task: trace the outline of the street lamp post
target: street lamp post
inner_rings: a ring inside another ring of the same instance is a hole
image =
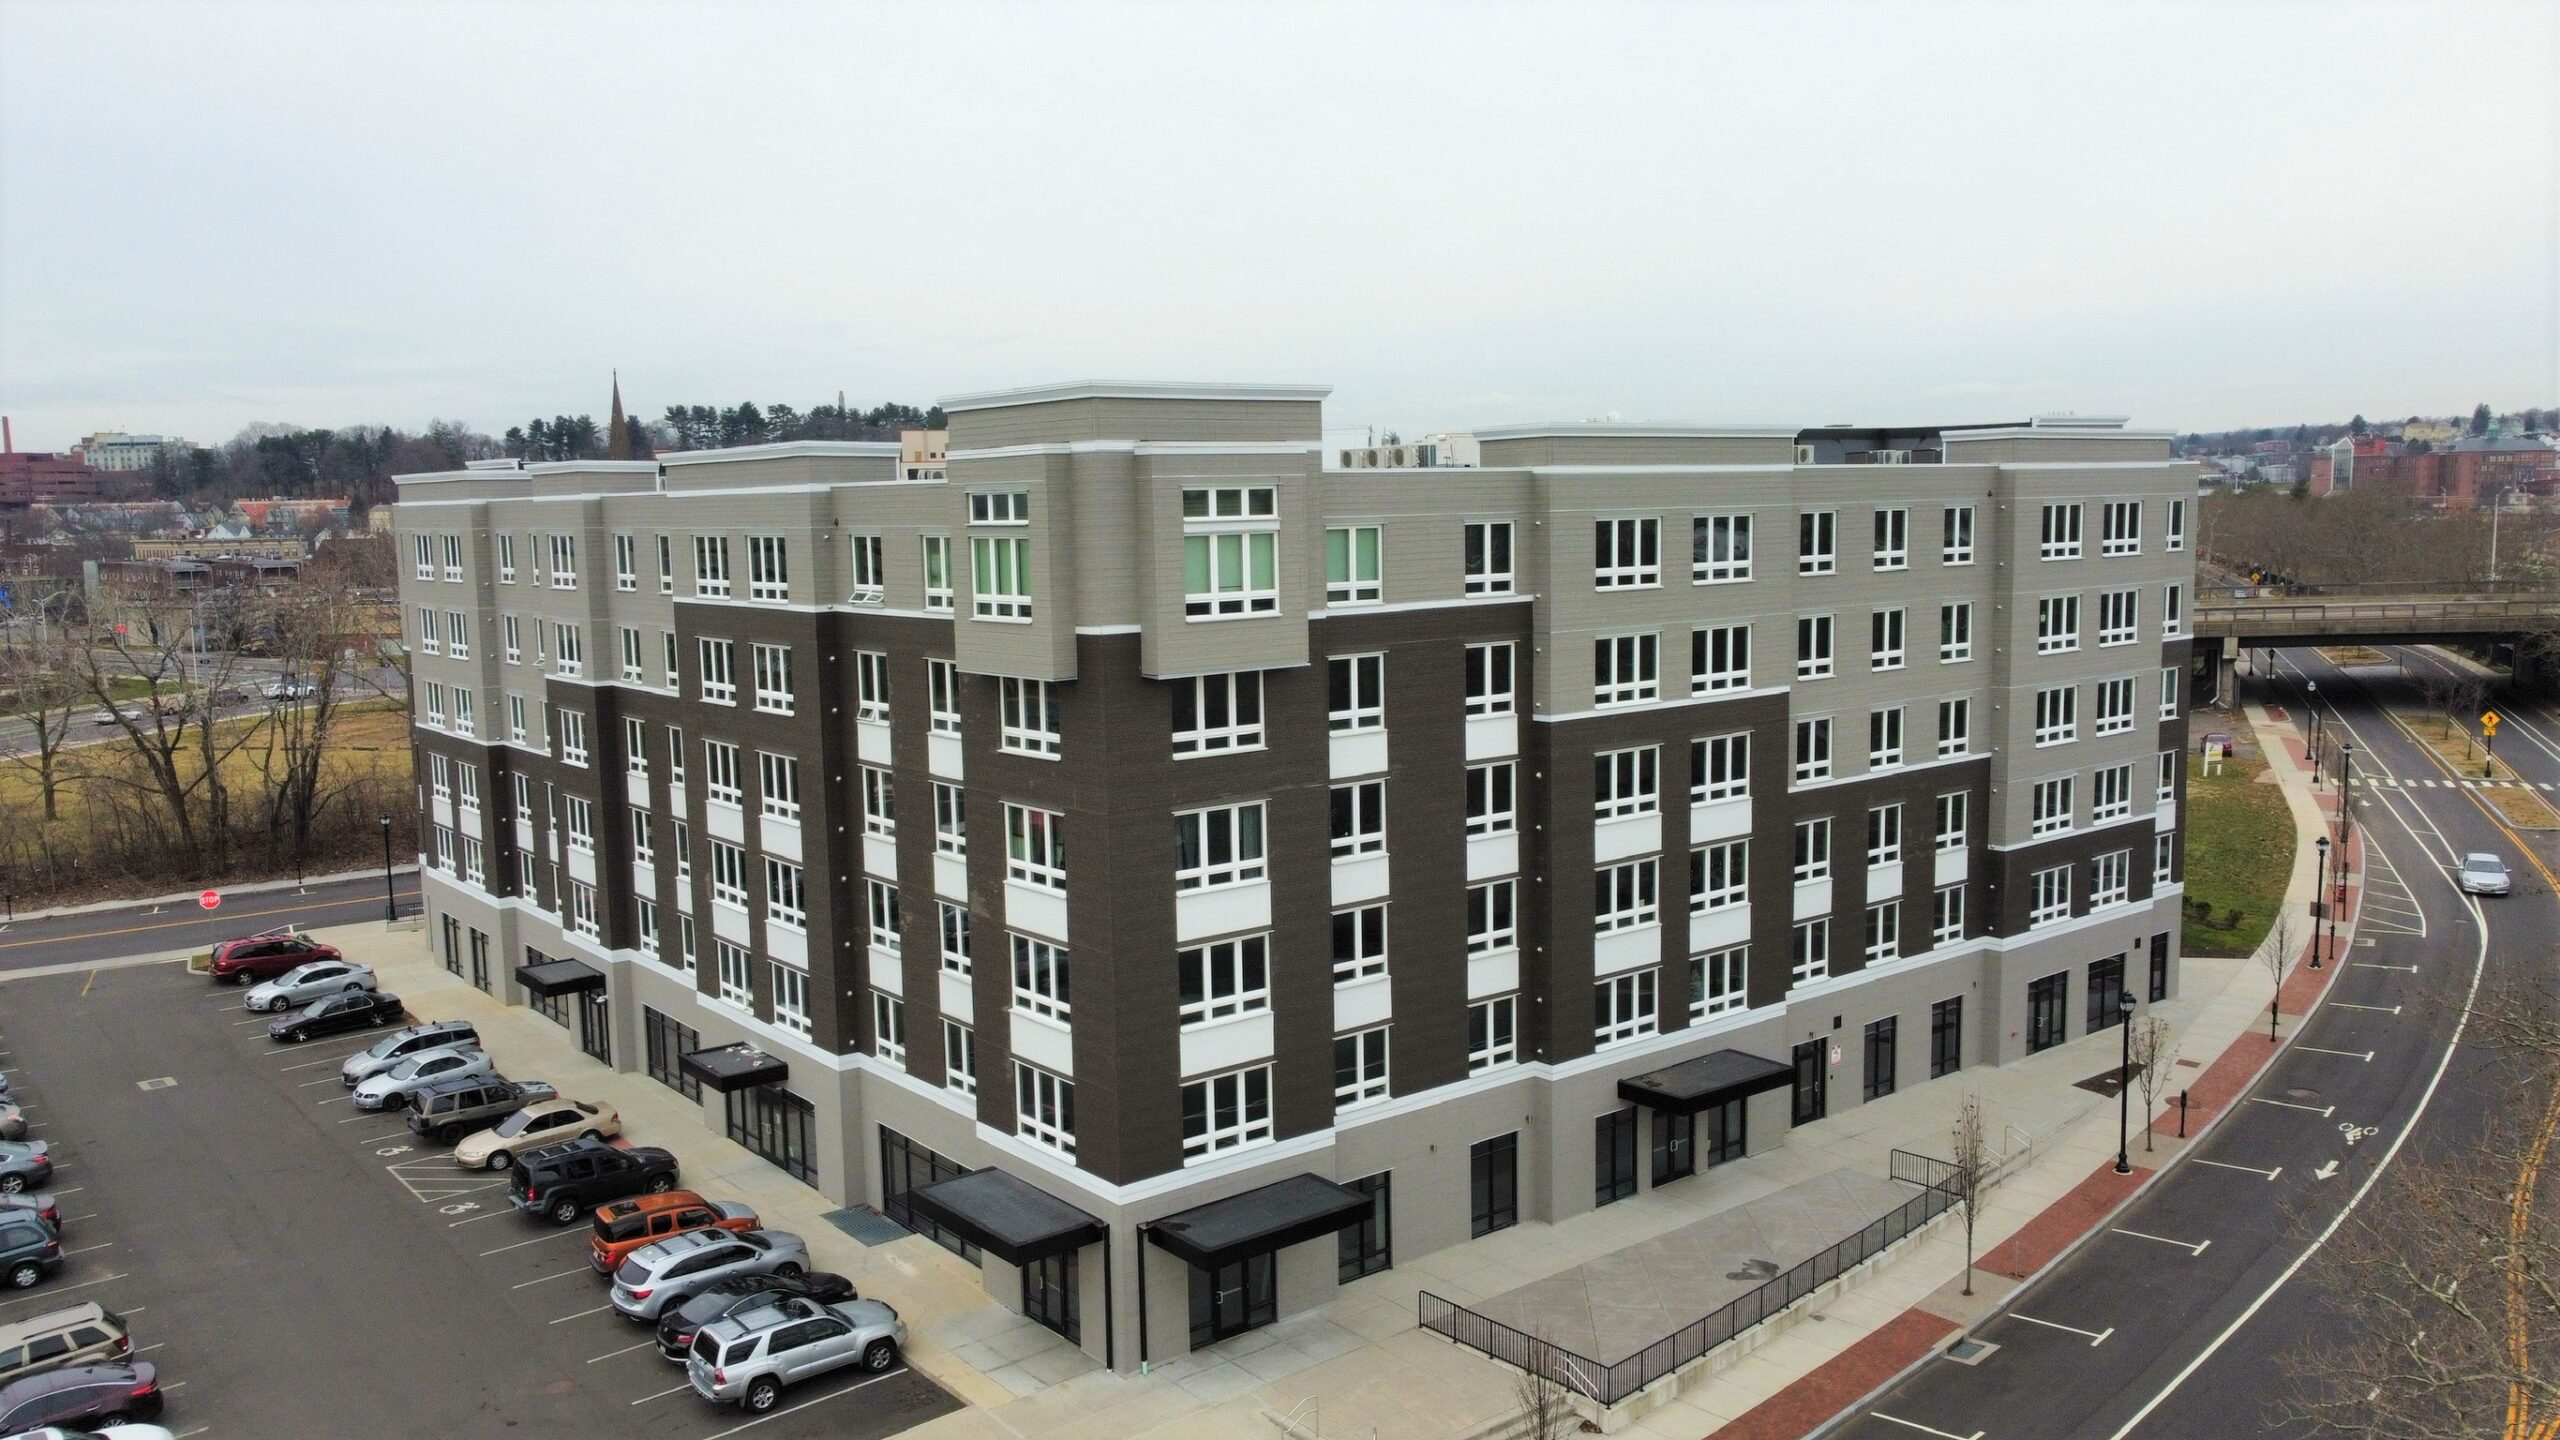
[[[2317,786],[2319,773],[2318,755],[2320,747],[2321,721],[2316,699],[2317,687],[2316,680],[2305,680],[2306,706],[2309,711],[2307,733],[2307,757],[2312,773],[2313,784]]]
[[[396,922],[397,916],[392,847],[392,817],[387,811],[380,814],[379,823],[383,846],[386,895],[386,923]]]
[[[2120,1121],[2119,1154],[2115,1163],[2115,1173],[2120,1175],[2132,1173],[2129,1160],[2129,1106],[2132,1084],[2130,1042],[2130,1022],[2135,1007],[2131,991],[2120,984],[2117,999],[2118,1025],[2122,1035],[2122,1067],[2120,1071]]]
[[[2349,742],[2341,745],[2339,765],[2340,775],[2340,864],[2342,879],[2345,867],[2345,848],[2352,835],[2353,820],[2352,811],[2352,767],[2353,745]]]
[[[2323,946],[2318,928],[2319,918],[2326,915],[2329,908],[2329,890],[2328,873],[2330,846],[2330,839],[2324,835],[2316,840],[2319,868],[2318,896],[2320,908],[2315,914],[2315,928],[2309,968],[2316,970],[2322,968]]]

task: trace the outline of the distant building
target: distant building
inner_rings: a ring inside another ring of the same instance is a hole
[[[2466,509],[2502,493],[2540,499],[2560,493],[2560,438],[2534,432],[2458,438],[2420,453],[2410,453],[2408,443],[2371,436],[2345,438],[2313,455],[2309,477],[2311,493],[2326,496],[2364,485],[2404,483],[2414,495],[2441,508]]]
[[[49,452],[16,452],[6,417],[0,417],[0,505],[19,507],[50,501],[78,501],[96,499],[100,491],[97,471],[76,457]]]
[[[100,472],[117,473],[148,471],[169,450],[186,448],[187,442],[174,437],[106,431],[92,434],[73,447],[72,454]]]
[[[2432,445],[2445,445],[2464,437],[2465,429],[2461,423],[2445,421],[2419,419],[2404,423],[2399,430],[2400,438],[2405,441],[2425,440]]]
[[[257,558],[299,560],[306,555],[306,547],[299,537],[221,538],[208,536],[195,538],[143,538],[132,541],[133,558],[139,561],[178,559],[210,560],[224,558]]]
[[[1343,449],[1338,455],[1338,469],[1408,468],[1474,468],[1480,465],[1480,448],[1474,435],[1456,432],[1441,432],[1426,435],[1414,442],[1395,442]]]
[[[905,480],[946,480],[948,430],[909,429],[901,431],[899,436],[901,474]]]

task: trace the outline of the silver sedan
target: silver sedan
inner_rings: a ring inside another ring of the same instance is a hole
[[[341,960],[308,962],[271,981],[254,986],[247,992],[244,1007],[252,1013],[274,1012],[292,1008],[327,995],[354,990],[377,990],[376,974],[368,966]]]
[[[390,1069],[367,1078],[355,1087],[352,1103],[362,1111],[405,1108],[419,1091],[440,1080],[486,1075],[492,1071],[492,1062],[486,1052],[476,1048],[446,1047],[407,1057]]]

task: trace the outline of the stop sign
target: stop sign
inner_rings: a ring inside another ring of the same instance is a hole
[[[209,911],[218,908],[221,902],[221,897],[218,891],[209,889],[200,893],[199,898],[200,907]]]

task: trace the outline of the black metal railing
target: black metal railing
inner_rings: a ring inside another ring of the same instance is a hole
[[[1419,1325],[1500,1361],[1541,1376],[1604,1405],[1614,1405],[1777,1314],[1911,1234],[1954,1205],[1953,1165],[1896,1149],[1889,1158],[1892,1178],[1917,1186],[1917,1194],[1874,1222],[1696,1321],[1614,1363],[1604,1364],[1424,1290],[1417,1295]]]

